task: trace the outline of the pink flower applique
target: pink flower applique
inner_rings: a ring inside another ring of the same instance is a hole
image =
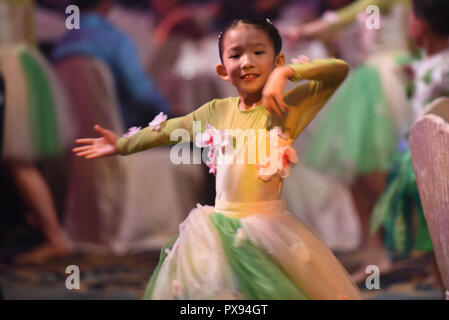
[[[279,170],[280,168],[280,175],[283,179],[289,176],[290,168],[295,166],[298,162],[298,157],[296,151],[293,147],[289,146],[285,146],[280,149],[280,154],[279,152],[280,157],[279,161],[280,165]]]
[[[290,168],[295,166],[298,162],[298,157],[296,151],[291,145],[278,146],[278,156],[276,159],[277,163],[271,165],[270,158],[263,161],[260,161],[257,165],[258,178],[259,178],[266,182],[270,181],[274,176],[279,175],[283,179],[289,176]],[[285,140],[289,140],[290,138],[288,133],[282,131],[281,127],[274,127],[270,132],[275,131],[279,137]]]
[[[208,156],[209,160],[205,162],[209,169],[209,173],[216,174],[216,168],[217,160],[219,152],[223,152],[224,148],[229,145],[229,141],[225,135],[224,130],[218,130],[209,124],[207,124],[205,132],[198,134],[195,142],[196,146],[200,148],[209,147]]]
[[[127,132],[122,135],[122,136],[127,138],[132,136],[137,133],[137,132],[141,130],[141,127],[138,127],[134,126],[130,128],[129,128]]]
[[[310,61],[308,57],[304,55],[299,55],[296,57],[291,59],[291,62],[297,64],[304,63]]]
[[[167,120],[167,115],[162,112],[161,112],[148,124],[151,130],[153,131],[161,129],[160,128],[161,124]]]

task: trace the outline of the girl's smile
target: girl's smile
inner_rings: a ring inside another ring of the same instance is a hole
[[[240,78],[244,80],[245,81],[251,81],[257,78],[258,76],[259,78],[259,74],[253,73],[247,73],[243,75]]]

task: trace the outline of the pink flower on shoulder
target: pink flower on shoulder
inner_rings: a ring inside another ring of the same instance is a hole
[[[291,62],[297,64],[304,63],[310,61],[308,57],[304,55],[299,55],[296,57],[291,59]]]
[[[148,124],[149,126],[151,131],[159,130],[162,123],[166,121],[168,117],[167,116],[167,115],[162,112],[161,112]]]
[[[127,138],[132,136],[137,133],[137,132],[141,130],[141,127],[138,127],[134,126],[130,128],[129,128],[127,132],[122,135],[122,136]]]

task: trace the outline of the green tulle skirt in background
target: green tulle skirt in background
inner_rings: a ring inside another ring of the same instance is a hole
[[[304,156],[306,165],[350,181],[356,174],[365,174],[375,171],[383,171],[388,170],[397,142],[394,119],[382,87],[381,78],[377,66],[365,65],[358,68],[350,75],[337,92],[326,108],[327,110],[307,144]]]

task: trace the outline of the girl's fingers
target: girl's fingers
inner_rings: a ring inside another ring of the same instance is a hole
[[[277,110],[279,110],[279,116],[281,116],[281,112],[283,112],[282,108],[279,101],[275,98],[277,97],[273,97],[273,100]]]
[[[275,100],[277,104],[282,112],[286,112],[288,110],[288,106],[283,100],[282,96],[279,96],[275,97]]]
[[[268,95],[264,97],[263,102],[265,107],[272,113],[274,113],[274,111],[272,105],[272,101],[271,103],[270,98]]]
[[[284,101],[282,95],[278,95],[272,94],[274,95],[269,95],[266,97],[266,101],[270,101],[267,103],[272,105],[272,109],[274,109],[278,112],[275,113],[279,116],[281,116],[281,112],[285,112],[288,110],[288,106]]]
[[[90,155],[89,155],[84,158],[89,159],[93,159],[97,158],[105,156],[104,155],[100,153],[95,153]]]
[[[89,145],[87,146],[77,147],[72,149],[73,152],[80,152],[89,150],[92,147]]]
[[[85,151],[76,153],[77,156],[80,157],[88,156],[88,155],[96,153],[96,151],[92,150],[89,150]]]
[[[94,130],[98,132],[103,135],[107,132],[107,130],[103,128],[99,125],[95,125],[94,128]]]
[[[277,116],[281,117],[281,114],[275,101],[273,97],[270,96],[268,99],[269,103],[270,104],[272,109]]]
[[[95,139],[93,138],[85,138],[81,139],[77,139],[76,142],[76,143],[83,144],[93,144]]]
[[[269,94],[267,94],[264,99],[265,104],[267,108],[270,112],[274,113],[280,117],[282,116],[280,111],[284,112],[288,110],[288,105],[285,104],[281,95]]]

